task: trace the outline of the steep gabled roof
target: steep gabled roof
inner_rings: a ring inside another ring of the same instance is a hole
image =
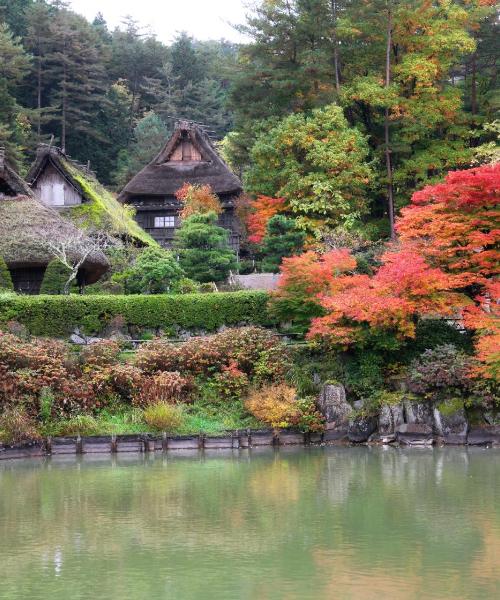
[[[189,122],[181,121],[172,135],[158,155],[125,186],[119,196],[119,200],[126,202],[131,196],[172,196],[186,183],[205,185],[209,184],[214,192],[218,194],[225,194],[238,193],[243,189],[240,179],[230,169],[218,154],[208,137],[199,127]]]
[[[10,268],[31,267],[44,267],[54,258],[47,248],[47,239],[56,240],[61,238],[66,239],[78,235],[75,225],[60,216],[58,212],[51,208],[46,206],[33,196],[20,196],[0,198],[0,254]],[[98,280],[100,276],[108,270],[109,264],[104,254],[100,251],[95,251],[87,258],[82,267],[87,275],[87,282],[92,283]]]
[[[141,228],[135,220],[132,212],[120,204],[113,194],[100,184],[93,173],[87,168],[70,159],[58,148],[42,144],[38,149],[36,159],[29,171],[27,178],[28,183],[33,187],[40,176],[48,166],[52,166],[83,198],[83,204],[70,209],[69,216],[84,217],[97,226],[102,225],[114,229],[117,235],[129,237],[143,245],[157,245],[155,241]]]
[[[5,158],[5,153],[3,148],[0,148],[0,197],[21,195],[32,196],[32,191],[26,183],[7,162]]]

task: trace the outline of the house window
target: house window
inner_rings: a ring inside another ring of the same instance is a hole
[[[174,228],[175,226],[175,217],[173,216],[162,216],[160,217],[155,217],[154,220],[154,227],[157,228]]]

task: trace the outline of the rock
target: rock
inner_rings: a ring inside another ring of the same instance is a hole
[[[404,414],[405,418],[404,421],[409,424],[425,424],[432,428],[434,425],[434,418],[432,406],[428,403],[419,403],[411,402],[408,400],[404,400]]]
[[[413,446],[423,446],[432,445],[433,441],[432,429],[429,425],[413,423],[406,423],[399,425],[396,429],[396,433],[397,439],[400,443]]]
[[[500,425],[495,425],[491,426],[486,426],[473,428],[469,431],[467,441],[468,445],[500,445]]]
[[[75,333],[71,334],[70,339],[71,343],[79,345],[86,345],[87,343],[86,338],[78,333]]]
[[[353,408],[356,410],[360,410],[363,408],[364,402],[363,400],[357,400],[353,402]]]
[[[447,444],[467,444],[467,435],[469,427],[464,408],[462,407],[450,413],[447,411],[442,409],[434,408],[433,412],[434,418],[434,430],[443,440]]]
[[[349,403],[346,400],[346,395],[344,386],[335,384],[325,384],[317,401],[318,408],[325,418],[327,423],[334,426],[327,429],[332,429],[343,425],[347,429],[349,418],[353,410]]]
[[[371,435],[377,430],[377,419],[372,416],[361,416],[349,421],[348,438],[351,442],[360,443],[366,442]]]
[[[398,426],[404,423],[404,413],[402,404],[383,404],[381,407],[378,419],[378,430],[381,437],[394,434]]]

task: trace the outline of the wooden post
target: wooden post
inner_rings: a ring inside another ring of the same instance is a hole
[[[52,438],[53,437],[49,436],[46,439],[46,449],[48,454],[51,454],[52,452]]]
[[[199,437],[198,446],[199,450],[203,450],[205,445],[205,437],[203,432],[200,432]]]
[[[83,444],[82,439],[80,435],[78,435],[76,441],[76,454],[83,454]]]
[[[162,451],[165,452],[168,450],[168,437],[166,432],[163,432],[162,435]]]
[[[111,439],[111,452],[113,453],[117,453],[117,441],[116,434],[112,434]]]

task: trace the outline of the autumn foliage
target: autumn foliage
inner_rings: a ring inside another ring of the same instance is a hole
[[[217,214],[223,213],[223,209],[219,199],[212,189],[210,185],[196,185],[185,183],[176,193],[176,198],[183,204],[183,208],[180,214],[181,218],[185,219],[194,214],[204,214],[210,212],[214,212]]]
[[[267,225],[270,219],[277,214],[284,212],[285,202],[285,198],[274,198],[267,196],[259,195],[256,200],[252,202],[251,208],[251,212],[247,217],[248,240],[252,243],[260,244],[265,236]]]
[[[346,249],[320,256],[313,252],[283,260],[281,285],[273,300],[277,307],[284,303],[291,315],[300,317],[300,299],[322,309],[322,314],[308,312],[312,320],[308,335],[313,338],[325,338],[337,345],[345,347],[366,342],[368,338],[382,332],[395,339],[414,338],[417,321],[423,317],[461,317],[465,326],[475,331],[478,364],[474,374],[489,377],[498,377],[500,361],[500,336],[499,317],[500,285],[497,280],[500,262],[499,242],[500,238],[500,164],[449,173],[443,183],[426,187],[414,194],[411,205],[402,211],[402,216],[397,220],[398,244],[389,244],[381,259],[382,264],[373,276],[352,273],[356,262]]]

